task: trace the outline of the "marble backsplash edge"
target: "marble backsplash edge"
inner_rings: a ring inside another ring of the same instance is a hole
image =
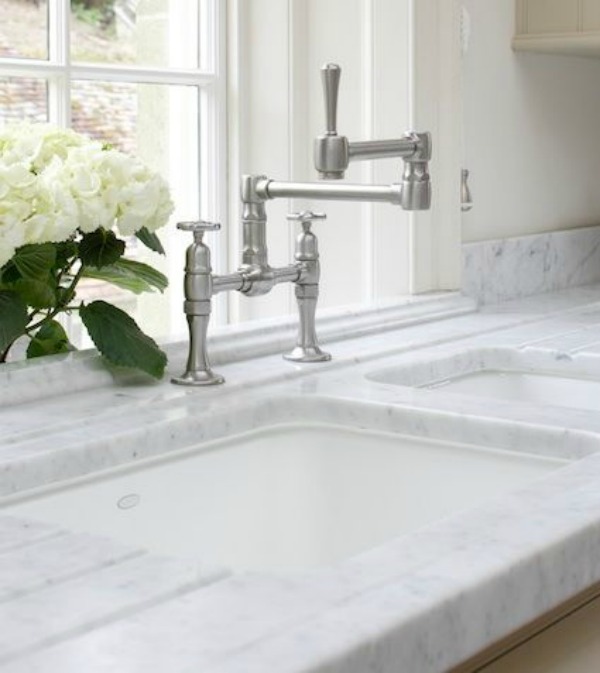
[[[600,281],[600,226],[596,226],[535,235],[463,244],[463,276],[462,281],[463,293],[482,304],[492,304],[593,283]]]

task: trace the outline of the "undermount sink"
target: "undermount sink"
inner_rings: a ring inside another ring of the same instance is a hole
[[[544,351],[509,349],[476,349],[412,365],[388,368],[370,374],[368,378],[382,383],[415,387],[487,398],[554,406],[600,411],[600,364],[596,358],[582,357],[578,358],[562,355],[554,356]]]
[[[402,428],[423,425],[418,412],[372,406],[362,422],[355,406],[331,402],[336,424],[306,421],[272,424],[156,458],[5,500],[2,513],[50,522],[75,530],[105,535],[155,552],[196,558],[237,570],[298,568],[330,564],[516,488],[565,465],[569,461],[535,453],[533,442],[527,443],[527,453],[473,445],[473,437],[489,436],[487,428],[465,434],[465,418],[445,418],[436,425],[435,415],[428,415],[427,437],[406,433]],[[555,441],[541,436],[540,445],[545,448]],[[393,431],[378,431],[376,427],[389,428],[391,422],[397,426]],[[506,441],[515,435],[500,426],[499,432],[506,432]],[[453,441],[462,435],[468,442]],[[367,420],[373,427],[361,427]]]

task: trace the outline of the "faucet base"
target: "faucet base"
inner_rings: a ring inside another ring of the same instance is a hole
[[[332,358],[331,354],[323,351],[317,346],[313,346],[307,347],[297,346],[288,354],[284,354],[283,358],[289,361],[296,362],[314,363],[321,362],[330,361]]]
[[[178,385],[191,386],[208,386],[221,384],[225,382],[224,377],[218,374],[216,374],[210,369],[206,370],[198,371],[191,371],[185,372],[181,377],[172,377],[171,382]]]

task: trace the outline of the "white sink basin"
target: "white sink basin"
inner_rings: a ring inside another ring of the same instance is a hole
[[[314,423],[272,425],[125,468],[121,468],[25,496],[11,502],[2,512],[55,523],[76,530],[106,535],[162,554],[191,556],[239,570],[297,568],[333,563],[489,498],[507,492],[566,464],[564,460],[355,427]],[[449,425],[444,419],[445,437],[466,424],[459,417]]]
[[[537,374],[515,371],[489,370],[463,375],[454,379],[433,383],[423,387],[442,389],[451,392],[515,401],[600,411],[600,382],[542,374]]]
[[[574,359],[567,357],[557,358],[545,352],[531,349],[524,351],[509,349],[478,349],[466,351],[449,357],[434,359],[414,365],[384,369],[374,373],[368,377],[383,383],[431,389],[439,389],[445,392],[463,394],[487,398],[600,411],[600,372],[597,358],[582,357]]]

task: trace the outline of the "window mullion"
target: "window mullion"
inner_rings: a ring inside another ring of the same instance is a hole
[[[211,73],[207,73],[191,70],[152,68],[133,66],[120,66],[100,64],[77,63],[69,66],[71,76],[77,79],[82,79],[102,81],[115,81],[154,84],[162,84],[200,86],[210,85],[216,80],[216,76]]]
[[[50,121],[64,127],[70,126],[71,94],[70,39],[69,23],[70,17],[70,0],[56,0],[49,3],[49,58],[51,65],[57,66],[55,74],[49,78],[48,87]]]
[[[228,197],[227,170],[227,152],[226,133],[227,125],[226,102],[226,29],[225,0],[217,0],[201,4],[210,16],[204,15],[199,18],[210,28],[199,38],[205,50],[204,55],[206,66],[215,74],[215,80],[212,86],[206,88],[201,97],[202,103],[200,119],[200,172],[201,180],[200,203],[207,205],[208,212],[202,212],[201,216],[222,221],[224,225],[218,236],[213,236],[212,244],[217,272],[226,273],[229,265],[229,234],[227,201]],[[223,293],[215,299],[215,324],[225,324],[230,321],[228,293]]]

